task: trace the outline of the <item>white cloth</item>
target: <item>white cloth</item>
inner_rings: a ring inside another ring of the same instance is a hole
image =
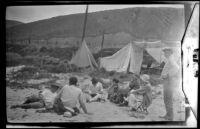
[[[42,93],[41,94],[42,97],[44,101],[46,109],[47,108],[52,108],[54,103],[55,98],[57,95],[57,93],[53,93],[49,90],[51,89],[44,89]]]

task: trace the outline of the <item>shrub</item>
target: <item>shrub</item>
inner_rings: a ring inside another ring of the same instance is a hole
[[[69,64],[67,68],[68,72],[77,72],[79,69],[76,65],[72,64]]]
[[[110,71],[109,74],[109,76],[113,76],[115,73],[115,71]]]
[[[106,69],[102,67],[102,68],[99,69],[99,73],[100,72],[104,73],[108,71],[104,70]]]
[[[30,65],[31,64],[32,65],[44,67],[42,66],[46,65],[59,65],[60,64],[60,60],[57,58],[52,57],[48,56],[44,56],[40,57],[39,55],[37,56],[28,56],[24,57],[24,62],[23,60],[24,64]]]
[[[23,59],[23,63],[27,65],[31,65],[40,66],[41,62],[41,57],[37,56],[25,56]]]
[[[18,44],[13,44],[7,43],[6,46],[6,51],[20,54],[20,55],[24,55],[23,54],[22,50],[26,47],[26,45]]]
[[[15,79],[21,79],[19,80],[29,79],[33,77],[36,72],[39,72],[39,69],[37,67],[31,66],[27,66],[22,69],[18,71],[17,72],[15,76]]]
[[[6,66],[15,66],[21,64],[22,58],[18,53],[8,52],[6,54]]]
[[[35,79],[47,78],[51,78],[52,77],[50,73],[44,71],[39,73],[35,76]]]
[[[41,47],[39,51],[42,52],[47,52],[49,50],[47,48],[43,46],[44,47]]]
[[[48,56],[43,56],[42,58],[44,66],[45,65],[49,64],[54,65],[59,65],[60,61],[59,58],[56,58]]]
[[[59,63],[58,65],[54,65],[50,64],[51,65],[45,65],[43,68],[47,70],[48,72],[53,73],[66,73],[67,71],[67,65],[63,63]]]

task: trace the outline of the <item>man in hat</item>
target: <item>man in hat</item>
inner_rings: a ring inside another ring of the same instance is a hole
[[[179,67],[173,55],[173,50],[170,48],[164,48],[163,50],[165,58],[166,58],[166,63],[163,69],[161,74],[161,78],[163,81],[163,88],[164,102],[166,110],[166,115],[164,116],[160,116],[160,118],[163,118],[167,120],[173,120],[174,115],[173,112],[173,93],[179,84],[177,81],[179,80]]]
[[[11,106],[11,108],[16,108],[31,109],[31,108],[34,109],[44,108],[48,110],[53,108],[54,102],[55,96],[56,98],[57,93],[62,86],[63,85],[61,85],[57,83],[54,83],[50,84],[50,86],[43,85],[40,87],[41,89],[38,94],[39,95],[34,95],[27,97],[25,101],[21,104],[19,104]]]

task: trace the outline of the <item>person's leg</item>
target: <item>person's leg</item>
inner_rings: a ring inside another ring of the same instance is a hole
[[[86,93],[84,94],[85,98],[85,101],[88,102],[90,101],[92,97],[90,97],[92,96]]]
[[[128,98],[128,105],[132,111],[132,108],[134,110],[135,108],[135,111],[137,107],[137,103],[136,98],[134,94],[130,94]]]
[[[18,108],[29,109],[33,108],[32,109],[44,108],[45,107],[44,103],[39,101],[40,102],[36,102],[25,104],[17,105],[12,108]]]
[[[59,99],[57,99],[54,103],[54,104],[53,108],[56,113],[60,115],[64,113],[66,110],[61,100]]]
[[[90,94],[92,98],[96,96],[98,94]]]
[[[24,104],[28,104],[33,102],[37,102],[41,100],[41,98],[39,96],[35,95],[31,95],[30,97],[29,95],[23,103]]]
[[[107,99],[110,100],[111,94],[108,94]]]
[[[165,118],[168,118],[166,119],[172,120],[173,118],[173,91],[171,87],[170,86],[168,87],[164,87],[164,102],[166,110],[166,113]]]
[[[101,99],[101,94],[96,94],[96,96],[94,96],[94,97],[90,99],[90,103],[91,102],[97,101],[100,97]]]

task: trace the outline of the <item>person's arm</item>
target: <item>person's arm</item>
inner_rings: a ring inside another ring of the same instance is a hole
[[[139,89],[129,92],[134,94],[135,93],[145,93],[146,88],[144,87],[140,87]]]
[[[102,94],[103,92],[103,87],[101,83],[99,83],[99,93]]]
[[[59,99],[60,98],[63,91],[64,86],[57,94],[54,100],[55,101]]]
[[[171,70],[170,68],[169,71],[168,75],[171,77],[177,75],[179,71],[179,67],[177,63],[176,64],[175,60],[170,59],[170,63],[172,67],[171,66]]]
[[[88,113],[87,109],[82,97],[82,93],[80,93],[79,96],[79,101],[80,105],[84,112],[84,113],[89,114],[90,114],[92,113]]]

